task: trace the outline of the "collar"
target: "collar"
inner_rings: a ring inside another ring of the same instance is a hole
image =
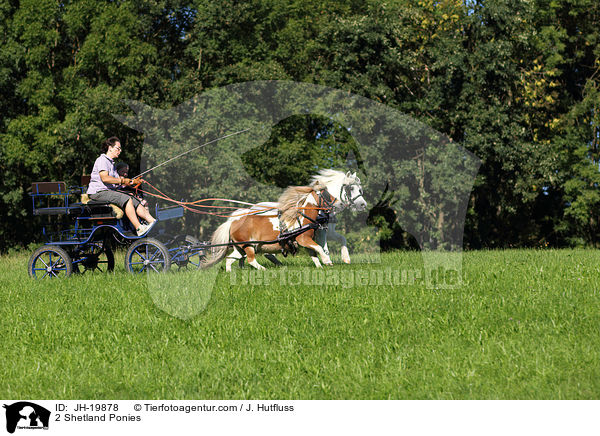
[[[107,159],[113,164],[114,164],[114,160],[110,158],[104,153],[100,155],[103,156]]]
[[[318,207],[323,207],[324,202],[326,206],[329,211],[331,211],[332,210],[334,205],[337,201],[337,199],[330,194],[326,188],[318,192],[319,203],[318,201]]]

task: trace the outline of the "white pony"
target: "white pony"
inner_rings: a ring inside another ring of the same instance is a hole
[[[367,204],[364,198],[361,183],[355,172],[352,174],[348,171],[345,175],[347,181],[352,181],[352,183],[342,185],[339,197],[342,200],[343,208],[349,208],[353,211],[362,211],[366,210]],[[323,248],[326,253],[329,254],[327,243],[327,239],[337,240],[341,245],[341,255],[343,262],[350,264],[350,258],[347,246],[347,240],[343,235],[335,231],[336,223],[335,215],[343,209],[339,209],[332,212],[326,229],[318,230],[316,235],[317,241]],[[326,181],[332,178],[338,177],[336,170],[323,170],[311,178],[311,184],[321,183],[327,185]]]

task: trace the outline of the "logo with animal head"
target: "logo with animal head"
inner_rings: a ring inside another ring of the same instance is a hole
[[[9,433],[14,433],[17,428],[22,429],[48,429],[51,412],[45,408],[34,403],[22,401],[3,406],[6,410],[6,428]]]

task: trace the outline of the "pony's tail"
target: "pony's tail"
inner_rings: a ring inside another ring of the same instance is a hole
[[[232,222],[229,218],[226,222],[219,226],[213,234],[211,240],[211,245],[222,244],[228,243],[230,238],[230,229]],[[207,268],[212,266],[221,261],[225,256],[230,246],[220,246],[212,249],[202,262],[202,268]]]

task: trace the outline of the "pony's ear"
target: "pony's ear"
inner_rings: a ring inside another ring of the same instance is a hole
[[[351,173],[349,170],[345,175],[345,177],[349,178],[350,176],[351,178]]]
[[[352,175],[352,178],[356,178],[357,173],[355,171]]]

